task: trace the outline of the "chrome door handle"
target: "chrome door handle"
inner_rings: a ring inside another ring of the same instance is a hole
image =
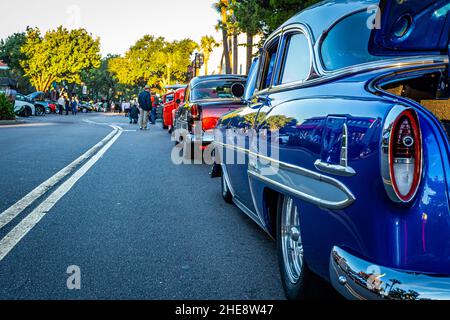
[[[314,165],[315,165],[316,169],[325,173],[341,176],[347,177],[351,177],[356,175],[356,171],[352,168],[348,166],[337,165],[324,162],[320,161],[322,160],[317,160]]]

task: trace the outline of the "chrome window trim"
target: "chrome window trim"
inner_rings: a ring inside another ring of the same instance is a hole
[[[282,92],[281,91],[305,88],[318,85],[324,83],[343,77],[383,69],[393,69],[428,66],[432,67],[436,66],[438,67],[444,64],[449,64],[449,57],[439,55],[437,56],[416,56],[396,58],[378,61],[377,63],[372,62],[370,63],[358,65],[333,72],[323,75],[323,74],[318,77],[301,83],[297,82],[281,85],[260,91],[256,92],[252,97],[253,99],[260,95]]]
[[[282,185],[271,179],[260,175],[250,170],[247,172],[251,175],[259,179],[271,184],[303,199],[319,206],[335,210],[346,208],[355,202],[356,198],[350,190],[342,183],[336,179],[304,168],[274,159],[270,157],[260,155],[247,149],[215,141],[214,143],[217,145],[233,151],[243,152],[257,159],[263,159],[264,161],[276,164],[278,167],[292,172],[315,180],[327,183],[337,188],[347,196],[348,200],[341,202],[329,202],[324,200],[304,193]]]
[[[280,52],[281,56],[280,57],[282,65],[281,65],[276,78],[277,80],[277,84],[274,85],[274,83],[272,80],[272,86],[268,88],[276,88],[282,85],[285,85],[293,83],[297,83],[301,84],[307,82],[313,75],[317,74],[316,68],[314,48],[314,44],[310,29],[305,25],[300,23],[296,23],[288,26],[282,29],[280,36],[281,36],[282,48],[283,52]],[[286,56],[288,52],[287,39],[296,34],[303,34],[306,38],[308,42],[309,55],[309,72],[307,76],[304,80],[299,80],[283,84],[278,82],[281,82],[282,73],[286,60]]]

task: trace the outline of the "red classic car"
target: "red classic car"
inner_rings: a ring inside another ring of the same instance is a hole
[[[186,88],[181,88],[174,91],[168,93],[164,96],[163,121],[163,128],[172,130],[173,126],[174,112],[180,105],[180,104],[184,102]]]

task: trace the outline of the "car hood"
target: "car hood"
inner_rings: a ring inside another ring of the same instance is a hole
[[[381,14],[380,21],[380,25],[372,31],[370,47],[370,51],[376,55],[385,55],[400,54],[448,54],[449,46],[450,22],[450,4],[449,0],[381,0],[380,5]]]
[[[27,97],[32,100],[36,99],[36,98],[41,96],[45,93],[41,92],[35,92],[33,93],[28,95]]]

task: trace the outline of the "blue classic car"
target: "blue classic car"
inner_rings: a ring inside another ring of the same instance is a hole
[[[217,127],[215,140],[216,152],[222,175],[222,194],[227,202],[233,202],[277,241],[281,278],[288,299],[304,298],[317,289],[318,279],[327,281],[347,299],[450,299],[450,215],[449,208],[450,164],[449,40],[450,28],[450,5],[448,0],[371,1],[335,1],[322,2],[301,12],[286,22],[267,39],[249,74],[245,96],[247,105],[222,117]]]

